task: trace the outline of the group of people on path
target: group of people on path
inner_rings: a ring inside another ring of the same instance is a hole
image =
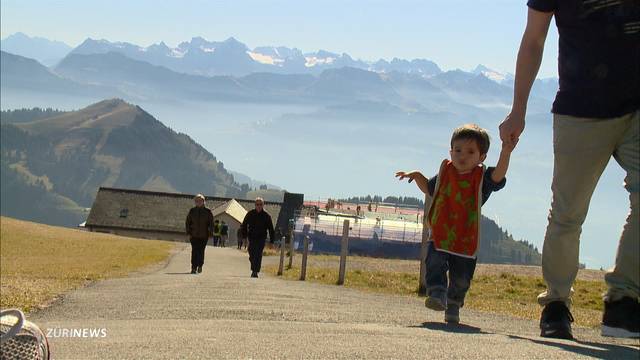
[[[214,220],[212,238],[213,236],[213,247],[226,247],[226,242],[228,238],[229,228],[225,221]]]
[[[225,247],[228,234],[228,226],[222,221],[214,220],[213,214],[210,209],[205,206],[205,197],[201,194],[197,194],[194,199],[195,206],[191,208],[186,218],[185,226],[186,232],[189,237],[192,249],[191,258],[191,274],[201,273],[204,264],[205,250],[209,238],[213,237],[213,245]],[[264,200],[258,196],[255,200],[255,208],[247,212],[241,225],[237,232],[238,240],[238,250],[248,242],[248,250],[251,267],[251,277],[257,278],[261,268],[262,256],[268,234],[271,242],[275,241],[275,232],[271,216],[264,209]]]

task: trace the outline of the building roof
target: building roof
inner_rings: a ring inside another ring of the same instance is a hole
[[[100,227],[169,232],[185,233],[185,222],[188,212],[194,205],[193,199],[196,194],[182,194],[101,187],[99,189],[86,222],[86,227]],[[217,209],[233,200],[246,211],[255,208],[254,200],[236,199],[206,196],[206,206],[211,209]],[[265,209],[271,216],[275,223],[280,215],[282,203],[265,201]],[[233,213],[241,213],[233,204],[233,209]]]
[[[223,213],[227,214],[239,222],[242,223],[248,211],[234,199],[232,199],[225,203],[224,203],[212,210],[213,216],[215,217]]]

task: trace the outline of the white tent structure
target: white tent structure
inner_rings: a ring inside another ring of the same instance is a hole
[[[229,232],[227,246],[230,244],[237,244],[237,231],[240,227],[248,211],[234,199],[232,199],[211,210],[215,220],[223,221],[229,226]]]

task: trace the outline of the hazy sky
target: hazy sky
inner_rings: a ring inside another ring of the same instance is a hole
[[[480,63],[502,72],[513,72],[518,45],[525,25],[527,8],[525,0],[419,0],[356,1],[350,0],[331,0],[315,2],[299,1],[200,1],[115,0],[105,1],[69,0],[1,0],[1,38],[20,31],[32,36],[39,36],[62,41],[74,47],[88,37],[129,42],[145,46],[162,41],[172,46],[196,36],[219,41],[232,36],[250,46],[277,45],[300,48],[304,51],[326,50],[340,53],[345,52],[356,58],[367,60],[402,58],[425,58],[435,61],[445,70],[456,69],[470,70]],[[548,37],[545,56],[539,77],[557,76],[557,33],[554,25]]]

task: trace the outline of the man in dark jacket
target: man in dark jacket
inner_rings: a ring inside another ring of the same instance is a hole
[[[204,262],[205,249],[209,237],[213,232],[213,215],[210,209],[205,206],[205,197],[199,193],[194,199],[195,204],[196,206],[190,209],[186,219],[186,232],[189,236],[192,248],[191,261],[192,268],[191,271],[192,274],[201,273]]]
[[[248,250],[252,273],[251,277],[257,278],[260,271],[263,251],[265,244],[268,230],[271,242],[274,242],[274,229],[271,217],[264,209],[264,200],[258,196],[255,201],[255,209],[248,212],[245,217],[241,226],[243,237],[248,238],[249,244]]]

